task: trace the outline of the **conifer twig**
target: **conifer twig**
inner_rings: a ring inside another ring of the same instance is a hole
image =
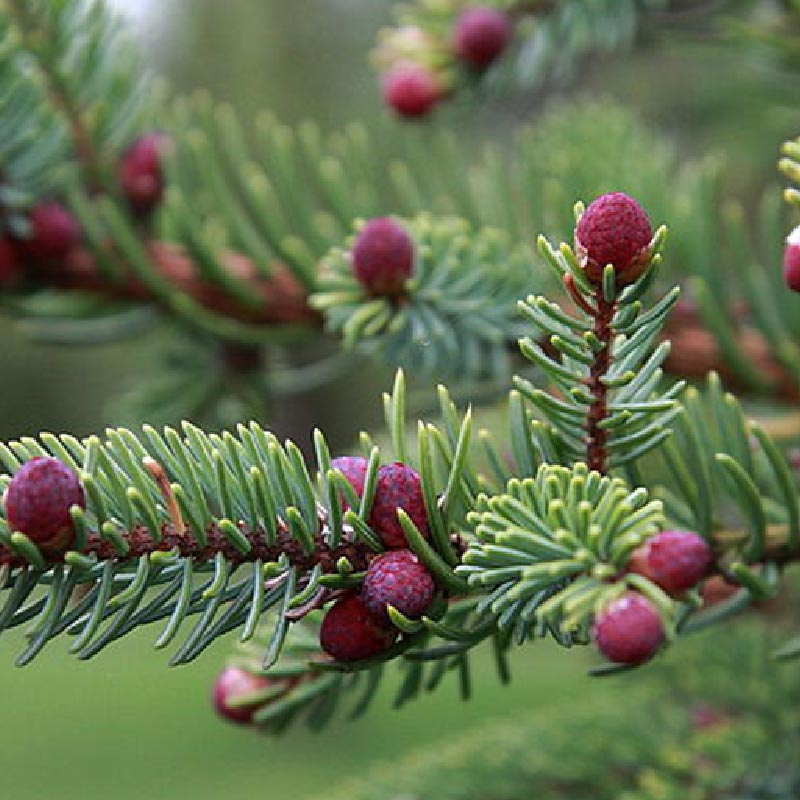
[[[154,269],[171,283],[177,291],[184,292],[201,305],[235,319],[256,323],[274,324],[301,323],[321,325],[320,314],[308,305],[306,291],[285,266],[276,261],[270,277],[260,275],[252,261],[237,253],[229,253],[224,256],[225,266],[238,280],[248,282],[254,296],[262,300],[257,306],[249,307],[222,292],[218,286],[201,277],[193,261],[179,245],[155,241],[148,243],[147,248]],[[111,280],[101,273],[92,254],[86,248],[75,248],[63,262],[32,264],[31,269],[35,277],[46,285],[58,288],[101,294],[113,299],[147,301],[154,301],[153,292],[132,272],[127,272],[122,281]]]
[[[13,16],[17,24],[17,28],[26,46],[36,53],[44,86],[54,106],[66,122],[71,138],[76,159],[80,166],[90,193],[97,193],[103,191],[102,170],[103,160],[83,119],[80,110],[71,102],[64,79],[56,65],[52,64],[48,56],[49,42],[53,35],[48,26],[47,15],[41,15],[34,19],[24,0],[6,0],[6,7]]]
[[[600,425],[607,416],[607,387],[603,381],[610,364],[613,333],[611,323],[617,306],[616,302],[606,300],[601,288],[596,295],[596,307],[593,311],[594,321],[593,332],[602,345],[597,352],[586,383],[593,400],[587,415],[587,464],[589,468],[605,474],[607,467],[608,454],[606,449],[607,433]]]
[[[203,546],[189,529],[178,530],[171,522],[161,525],[161,539],[156,541],[149,530],[141,525],[120,534],[128,549],[122,554],[110,540],[95,533],[89,533],[86,547],[81,550],[81,555],[96,556],[99,561],[132,562],[145,555],[173,551],[183,558],[191,558],[196,563],[205,563],[213,560],[219,552],[233,565],[260,561],[265,564],[278,561],[282,556],[293,566],[307,572],[319,565],[325,574],[337,572],[337,561],[343,558],[348,559],[356,571],[366,568],[367,553],[372,552],[363,543],[345,541],[332,548],[325,539],[325,528],[315,536],[313,549],[308,553],[284,524],[280,526],[274,544],[268,544],[261,529],[249,529],[241,522],[238,527],[250,546],[247,554],[237,549],[224,534],[216,523],[212,523],[206,531],[207,543]],[[0,567],[20,568],[28,566],[28,562],[0,544]],[[50,556],[50,563],[57,563],[63,556]]]

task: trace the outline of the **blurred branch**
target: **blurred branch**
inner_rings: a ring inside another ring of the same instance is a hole
[[[266,277],[259,273],[252,261],[237,253],[227,253],[224,257],[225,266],[236,278],[249,284],[254,296],[262,300],[258,305],[246,306],[221,291],[218,285],[203,278],[194,262],[179,245],[153,241],[147,244],[147,250],[154,268],[180,292],[186,293],[200,305],[234,319],[255,323],[272,324],[302,323],[316,325],[322,324],[320,315],[308,305],[306,290],[285,266],[276,261],[272,274]],[[46,285],[64,289],[85,291],[123,300],[154,301],[153,292],[129,269],[121,281],[111,280],[104,276],[92,254],[86,248],[75,248],[63,262],[30,265],[37,279]]]
[[[672,342],[672,350],[664,364],[665,371],[691,379],[702,379],[710,372],[717,372],[723,380],[726,386],[735,391],[747,392],[748,387],[726,360],[715,336],[705,328],[698,314],[683,312],[668,319],[663,338]],[[762,335],[753,329],[742,327],[738,334],[738,345],[743,355],[764,377],[772,386],[771,396],[792,403],[800,401],[800,389],[792,377],[775,359],[769,345]]]
[[[224,264],[236,278],[249,283],[254,297],[261,298],[259,305],[247,306],[221,291],[218,285],[203,278],[194,262],[181,246],[152,240],[146,247],[156,270],[173,285],[177,291],[186,293],[202,306],[236,320],[259,324],[305,324],[321,328],[323,316],[309,305],[307,291],[281,262],[274,262],[272,275],[265,277],[260,274],[250,259],[231,251],[224,256]],[[663,367],[668,373],[695,379],[702,379],[711,371],[717,372],[731,389],[745,391],[746,387],[726,361],[714,335],[706,329],[697,310],[681,303],[667,320],[663,338],[672,342],[672,350]],[[76,248],[64,262],[31,265],[37,280],[50,287],[94,293],[116,299],[151,302],[155,298],[149,288],[129,270],[122,281],[110,281],[101,271],[91,253],[86,248]],[[789,402],[800,402],[800,389],[790,375],[775,359],[768,343],[755,329],[742,326],[737,340],[743,353],[760,371],[773,387],[773,396]]]
[[[72,141],[75,155],[85,179],[86,186],[92,194],[103,190],[102,173],[102,160],[96,148],[91,134],[84,122],[80,109],[73,104],[62,72],[54,61],[58,50],[51,44],[55,34],[48,25],[48,15],[35,15],[26,5],[26,0],[6,0],[6,7],[15,20],[20,35],[25,46],[36,55],[36,60],[45,90],[55,108],[66,122]]]

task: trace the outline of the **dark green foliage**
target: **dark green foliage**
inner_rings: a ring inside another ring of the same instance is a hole
[[[1,491],[24,461],[48,452],[79,474],[89,503],[70,512],[78,535],[71,551],[47,555],[0,516],[0,632],[31,622],[20,664],[28,663],[52,640],[66,634],[79,658],[87,659],[140,626],[163,623],[156,647],[167,647],[192,623],[171,661],[186,664],[228,632],[239,632],[242,664],[277,681],[281,691],[264,696],[255,722],[275,733],[299,719],[319,729],[343,702],[356,714],[368,709],[389,660],[404,672],[394,703],[400,706],[456,676],[462,698],[471,696],[471,651],[490,644],[501,681],[509,680],[509,649],[548,636],[564,647],[589,644],[593,622],[608,601],[630,588],[658,607],[669,642],[776,594],[782,570],[800,548],[797,482],[782,451],[711,378],[706,395],[662,374],[671,346],[659,339],[679,291],[673,288],[647,309],[644,297],[656,284],[665,228],[651,241],[649,270],[624,289],[610,266],[593,286],[571,246],[573,200],[615,189],[629,192],[679,232],[672,261],[734,375],[762,393],[787,389],[751,364],[732,312],[745,295],[750,305],[741,318],[758,331],[793,388],[800,374],[796,310],[745,231],[742,211],[720,204],[715,164],[681,164],[672,148],[607,101],[556,109],[506,144],[480,149],[442,130],[404,131],[353,124],[329,135],[310,122],[291,129],[265,114],[250,122],[204,95],[165,100],[139,82],[139,63],[101,2],[7,0],[0,15],[0,87],[10,99],[0,112],[3,226],[24,236],[26,210],[50,192],[69,205],[81,224],[92,291],[64,293],[34,279],[2,302],[37,337],[82,343],[138,334],[164,313],[192,344],[168,351],[140,406],[169,418],[202,413],[227,395],[239,402],[232,414],[258,412],[258,395],[325,382],[350,361],[347,354],[297,370],[261,369],[265,352],[284,357],[297,342],[320,340],[325,324],[345,349],[456,381],[508,382],[515,339],[533,368],[513,379],[507,407],[508,436],[475,433],[472,409],[458,410],[444,387],[438,390],[440,420],[408,433],[404,373],[384,400],[392,457],[420,472],[425,525],[400,512],[396,518],[411,549],[436,580],[437,594],[426,615],[413,620],[390,608],[398,640],[385,654],[358,662],[340,664],[320,654],[316,633],[326,606],[360,585],[370,556],[383,548],[369,518],[382,451],[362,432],[362,454],[370,462],[360,500],[335,469],[323,434],[313,434],[314,460],[253,422],[216,435],[187,423],[178,431],[109,429],[103,438],[42,435],[0,445]],[[540,768],[543,791],[587,799],[625,784],[628,799],[679,797],[692,782],[718,794],[751,791],[734,771],[739,759],[756,759],[766,748],[763,730],[725,703],[726,724],[692,733],[683,708],[661,708],[653,723],[654,690],[635,689],[630,719],[609,722],[601,739],[581,735],[590,717],[575,718],[552,736],[525,727],[480,738],[495,784],[481,788],[480,758],[469,751],[478,779],[439,774],[453,799],[481,789],[487,800],[509,797]],[[506,65],[522,80],[560,71],[579,54],[632,40],[642,11],[665,3],[562,0],[548,5],[539,27]],[[673,600],[645,578],[625,573],[631,552],[668,523],[696,530],[715,547],[715,571],[741,586],[733,600],[705,610],[696,588]],[[351,274],[346,247],[356,220],[394,213],[407,220],[418,249],[417,273],[393,299],[367,297]],[[156,115],[170,138],[164,203],[151,219],[133,218],[116,185],[116,158]],[[300,312],[286,318],[265,311],[280,280],[294,288]],[[772,260],[782,223],[777,202],[765,201],[761,221]],[[566,240],[557,250],[540,238],[541,269],[529,250],[535,225]],[[782,168],[796,180],[798,146],[789,142]],[[800,654],[796,637],[778,650],[786,660]],[[574,307],[557,304],[551,290],[564,287]],[[736,280],[718,267],[726,256],[736,261]],[[164,256],[181,258],[178,279]],[[767,754],[778,765],[785,755],[778,746]]]
[[[622,595],[628,587],[627,580],[610,581],[623,574],[632,551],[663,526],[662,503],[649,500],[642,488],[631,493],[622,479],[612,480],[580,466],[570,469],[542,465],[535,478],[511,479],[504,494],[488,498],[481,495],[471,516],[475,536],[457,569],[472,585],[491,592],[490,610],[499,617],[498,628],[512,630],[519,640],[528,627],[533,629],[529,635],[542,636],[549,632],[562,644],[587,643],[594,611]],[[629,575],[630,584],[653,600],[667,619],[675,614],[674,606],[659,588],[639,576]]]
[[[796,752],[800,742],[800,696],[795,675],[772,664],[765,656],[763,620],[726,626],[687,644],[637,680],[627,676],[616,679],[615,692],[568,710],[559,707],[557,718],[550,711],[530,709],[525,719],[492,723],[431,749],[367,772],[332,795],[350,800],[395,800],[401,796],[422,800],[558,800],[744,800],[788,800],[797,796]],[[697,727],[704,718],[709,726]]]

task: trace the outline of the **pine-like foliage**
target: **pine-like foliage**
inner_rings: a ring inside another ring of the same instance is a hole
[[[553,711],[539,709],[515,720],[497,721],[414,753],[389,765],[378,765],[340,788],[333,797],[378,800],[407,796],[427,800],[486,800],[490,798],[517,800],[533,796],[548,800],[652,800],[692,798],[699,800],[789,800],[795,796],[798,777],[794,753],[798,745],[797,690],[792,676],[763,658],[763,621],[727,626],[692,642],[638,682],[627,676],[612,695]]]
[[[269,729],[280,730],[298,716],[322,725],[344,697],[363,686],[357,710],[365,710],[379,683],[383,663],[399,658],[407,672],[397,698],[398,705],[435,686],[452,670],[460,675],[462,694],[470,695],[469,654],[481,641],[492,643],[501,678],[507,678],[506,654],[510,646],[550,635],[563,646],[589,643],[593,618],[611,600],[631,588],[647,597],[658,610],[670,638],[774,592],[780,564],[797,549],[796,491],[786,461],[766,434],[748,424],[737,405],[712,382],[706,412],[696,392],[680,405],[681,384],[663,387],[660,367],[669,346],[654,344],[677,293],[671,292],[646,311],[641,301],[654,281],[665,232],[660,228],[649,247],[650,266],[634,284],[618,290],[611,265],[599,286],[588,283],[570,246],[539,245],[576,309],[571,313],[546,298],[530,296],[522,305],[533,332],[519,341],[522,352],[539,366],[547,390],[520,379],[509,397],[509,444],[499,446],[486,430],[473,442],[472,412],[460,413],[442,388],[440,424],[420,423],[415,438],[407,435],[405,382],[401,372],[384,403],[395,459],[419,469],[430,539],[402,509],[396,512],[410,546],[437,581],[440,595],[420,620],[389,611],[400,637],[384,654],[362,662],[336,663],[309,646],[324,606],[337,591],[358,588],[371,554],[384,548],[370,516],[382,454],[365,433],[361,436],[368,467],[361,499],[334,468],[323,435],[315,434],[316,463],[308,466],[296,444],[279,441],[255,423],[218,436],[185,423],[183,432],[109,430],[104,439],[46,435],[3,445],[0,454],[11,476],[33,456],[53,455],[78,473],[88,498],[87,510],[71,509],[77,537],[70,551],[55,560],[6,524],[2,533],[5,595],[1,621],[5,630],[33,620],[29,644],[19,661],[26,664],[53,638],[67,632],[79,657],[89,658],[137,626],[163,621],[157,645],[166,647],[195,616],[171,660],[177,664],[192,660],[220,635],[239,628],[251,668],[279,683],[255,718]],[[675,519],[686,519],[718,549],[720,567],[743,586],[737,602],[696,615],[697,595],[674,599],[645,576],[625,572],[631,552],[665,526],[665,506],[649,494],[661,495]],[[714,480],[730,488],[741,510],[744,529],[727,530],[711,504]],[[659,447],[672,472],[663,486],[641,480],[638,462]],[[684,453],[703,468],[688,482]],[[668,438],[672,431],[684,441],[677,451]],[[760,442],[760,452],[751,452],[750,435]],[[620,667],[603,665],[602,674]]]
[[[345,703],[357,714],[367,710],[391,661],[404,672],[394,703],[401,705],[456,675],[463,698],[471,695],[471,653],[482,644],[492,649],[500,680],[509,680],[509,649],[548,637],[564,647],[590,644],[599,617],[627,592],[647,603],[667,644],[777,593],[782,572],[800,549],[797,479],[781,449],[712,375],[700,389],[669,377],[669,371],[701,377],[675,358],[688,351],[706,368],[726,360],[727,375],[764,394],[796,395],[799,370],[795,308],[772,268],[763,270],[737,207],[719,204],[717,164],[680,164],[674,152],[625,113],[602,102],[554,111],[502,149],[476,147],[447,133],[352,125],[329,135],[309,123],[291,129],[265,113],[250,121],[201,94],[188,98],[152,91],[114,18],[98,0],[6,1],[0,12],[0,89],[10,100],[0,108],[0,202],[4,237],[27,240],[36,204],[53,196],[75,215],[83,238],[64,258],[26,265],[24,279],[3,293],[3,308],[38,336],[82,343],[141,333],[163,315],[193,347],[168,348],[144,402],[167,418],[203,411],[235,386],[239,401],[255,409],[263,388],[303,389],[330,380],[363,353],[427,380],[433,374],[507,393],[503,433],[479,428],[477,410],[458,407],[445,387],[437,389],[438,417],[409,429],[405,371],[383,401],[390,442],[384,447],[362,432],[363,488],[357,491],[334,462],[322,432],[312,436],[313,459],[254,421],[215,434],[195,425],[108,429],[102,437],[42,434],[0,444],[0,489],[8,490],[32,458],[54,457],[77,476],[87,504],[70,507],[72,537],[64,550],[42,548],[14,524],[4,501],[0,519],[0,633],[28,624],[27,641],[17,663],[28,664],[52,639],[65,638],[79,658],[89,659],[136,628],[158,624],[156,647],[174,646],[171,664],[189,663],[220,637],[235,631],[241,640],[235,663],[268,681],[263,691],[236,699],[265,730],[279,732],[298,719],[318,729]],[[421,518],[399,504],[391,511],[410,550],[435,581],[434,599],[418,618],[388,606],[393,643],[375,657],[336,661],[320,647],[320,627],[333,604],[360,591],[371,563],[387,546],[374,515],[382,467],[394,460],[419,477]],[[691,302],[660,278],[665,226],[640,251],[642,275],[628,284],[609,263],[598,278],[589,277],[580,247],[538,238],[538,262],[530,239],[534,225],[568,241],[585,208],[572,200],[613,189],[632,191],[680,234],[671,257]],[[632,39],[641,11],[660,2],[564,2],[534,8],[545,18],[516,61],[519,76],[573,62],[577,54]],[[655,535],[671,527],[697,532],[713,556],[712,576],[735,587],[730,599],[715,605],[705,602],[698,586],[672,594],[631,562]],[[399,295],[373,296],[353,276],[352,238],[365,218],[395,214],[413,241],[415,270]],[[155,119],[164,122],[164,198],[144,215],[123,196],[118,160]],[[265,353],[288,362],[297,343],[319,341],[327,333],[341,352],[303,368],[263,369]],[[763,238],[774,246],[783,223],[778,203],[768,193],[762,207]],[[432,2],[418,6],[438,26],[456,7]],[[785,147],[784,173],[797,178],[797,145]],[[737,281],[718,268],[723,253],[737,260]],[[596,666],[599,675],[628,669],[632,661]],[[777,651],[785,659],[800,654],[795,637]],[[762,347],[758,365],[741,341]]]
[[[486,72],[472,69],[458,60],[452,46],[453,32],[460,14],[471,5],[457,0],[415,0],[399,4],[395,12],[398,27],[381,31],[373,59],[380,68],[391,67],[393,63],[412,61],[420,63],[437,74],[450,92],[460,93],[478,88],[496,92],[502,89],[528,89],[565,82],[574,77],[583,57],[628,49],[633,44],[642,25],[646,25],[648,12],[665,11],[669,5],[668,0],[547,0],[540,2],[521,0],[491,0],[480,5],[498,10],[507,16],[513,28],[513,39]]]

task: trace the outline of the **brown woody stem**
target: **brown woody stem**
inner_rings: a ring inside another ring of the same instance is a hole
[[[235,565],[257,561],[268,563],[277,561],[283,556],[294,566],[307,572],[319,564],[325,574],[337,572],[337,562],[343,557],[349,560],[356,572],[366,568],[367,556],[371,552],[366,545],[357,541],[344,541],[336,547],[330,547],[322,532],[316,535],[312,552],[305,551],[300,542],[283,527],[279,530],[274,544],[268,544],[263,529],[249,530],[241,523],[239,528],[250,544],[249,552],[241,553],[214,523],[206,531],[207,544],[201,545],[191,531],[179,530],[171,523],[161,525],[161,540],[155,541],[150,531],[142,525],[122,535],[129,548],[123,556],[111,542],[95,533],[89,535],[88,544],[80,553],[90,556],[94,555],[101,561],[130,562],[143,556],[158,552],[176,551],[181,557],[190,558],[196,563],[205,563],[213,560],[219,552],[230,562]],[[0,566],[15,568],[27,566],[27,562],[12,551],[0,545]],[[59,559],[51,557],[50,562],[56,563]]]
[[[231,274],[249,286],[252,296],[259,300],[258,304],[246,305],[227,294],[217,285],[202,277],[193,261],[179,245],[153,241],[146,245],[153,268],[177,290],[188,295],[201,306],[233,319],[256,324],[285,324],[300,323],[321,326],[321,315],[309,306],[307,291],[284,264],[275,261],[270,275],[262,275],[251,260],[239,254],[230,252],[223,256],[225,265]],[[111,299],[151,302],[158,302],[158,297],[130,270],[120,280],[111,280],[100,271],[93,255],[85,248],[77,247],[62,261],[29,265],[30,272],[36,281],[52,287],[103,295]]]
[[[765,537],[764,560],[784,562],[797,560],[797,554],[791,555],[787,553],[787,547],[789,540],[789,527],[785,524],[771,524],[767,526]],[[743,530],[722,529],[712,532],[713,542],[716,550],[722,554],[737,546],[745,544],[750,539],[750,532]]]
[[[607,470],[607,431],[599,426],[608,414],[608,389],[603,380],[610,366],[613,335],[611,324],[616,308],[616,302],[604,299],[602,290],[598,290],[595,300],[597,306],[594,312],[594,323],[593,332],[602,345],[595,355],[586,384],[592,397],[587,419],[587,464],[589,468],[604,474]]]

